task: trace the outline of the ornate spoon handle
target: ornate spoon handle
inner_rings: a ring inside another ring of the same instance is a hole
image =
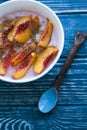
[[[82,45],[86,38],[87,38],[87,34],[83,34],[79,32],[78,31],[75,37],[74,42],[74,43],[65,61],[63,66],[60,71],[60,72],[57,76],[55,80],[52,85],[52,87],[54,87],[58,90],[60,87],[62,83],[64,77],[71,64],[72,63],[75,56],[77,52]]]

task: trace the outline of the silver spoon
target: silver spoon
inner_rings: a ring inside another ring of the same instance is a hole
[[[50,89],[47,90],[41,97],[39,101],[38,106],[39,110],[44,113],[47,113],[52,110],[55,106],[58,100],[58,91],[61,85],[65,75],[71,64],[77,52],[87,37],[87,33],[85,34],[83,34],[78,31],[75,37],[74,43],[72,48],[69,53],[65,61],[63,66],[60,71],[60,72],[57,76]]]

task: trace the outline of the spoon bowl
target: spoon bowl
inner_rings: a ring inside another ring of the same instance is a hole
[[[55,88],[51,88],[47,90],[41,97],[39,101],[39,102],[38,106],[40,111],[44,113],[47,113],[48,112],[55,107],[56,104],[58,99],[58,93],[56,89]]]

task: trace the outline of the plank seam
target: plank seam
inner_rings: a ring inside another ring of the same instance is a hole
[[[57,14],[86,14],[87,12],[87,10],[64,10],[60,11],[53,11]]]

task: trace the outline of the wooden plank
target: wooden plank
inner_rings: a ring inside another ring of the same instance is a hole
[[[63,1],[59,0],[54,0],[56,1],[50,0],[45,1],[47,0],[36,0],[45,4],[53,10],[53,11],[61,13],[70,12],[68,13],[73,12],[80,12],[78,11],[82,12],[80,11],[85,12],[87,12],[87,1],[85,0],[72,0],[74,1],[66,0],[61,0]],[[0,0],[0,3],[7,1],[8,0]]]
[[[45,4],[50,7],[53,11],[65,11],[70,10],[68,11],[73,10],[87,10],[87,1],[85,0],[72,0],[74,1],[66,0],[54,0],[56,1],[50,0],[45,1],[47,0],[36,0],[39,1]]]
[[[71,47],[73,43],[74,37],[78,30],[79,30],[83,33],[86,33],[87,31],[87,25],[86,27],[87,19],[87,14],[76,14],[78,15],[74,14],[69,14],[71,15],[65,14],[67,15],[58,15],[62,23],[64,30],[65,38],[65,42],[64,49],[62,55],[62,56],[66,56],[71,48]],[[83,46],[80,50],[78,54],[77,55],[77,56],[82,57],[87,57],[87,52],[86,54],[87,50],[86,52],[87,48],[87,41],[86,41]]]
[[[54,110],[47,114],[43,114],[34,106],[35,107],[31,106],[33,107],[7,107],[9,108],[5,107],[2,109],[4,110],[0,109],[0,115],[3,115],[1,116],[0,117],[0,129],[2,130],[6,129],[5,130],[9,129],[10,130],[26,130],[26,125],[28,130],[60,130],[64,130],[68,129],[73,130],[86,130],[87,128],[87,120],[86,122],[87,116],[87,106],[57,106]]]

